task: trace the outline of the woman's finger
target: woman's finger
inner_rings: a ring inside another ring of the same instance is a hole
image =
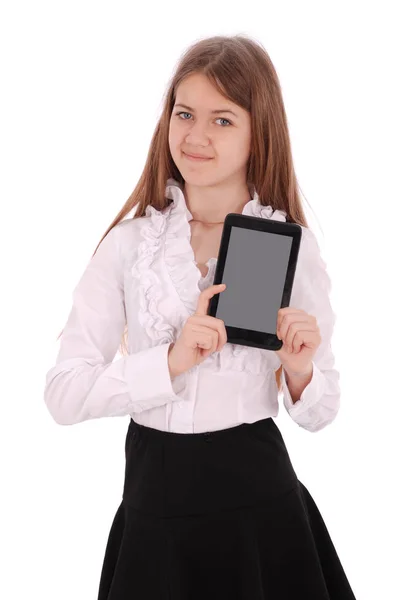
[[[209,287],[202,291],[199,297],[197,306],[196,310],[194,314],[200,316],[206,316],[210,300],[215,294],[224,291],[225,287],[225,284],[220,284],[218,285],[213,285]]]
[[[284,344],[288,347],[287,351],[292,352],[299,352],[302,343],[303,334],[316,333],[318,330],[314,324],[309,321],[298,321],[288,325],[287,330],[282,340]]]

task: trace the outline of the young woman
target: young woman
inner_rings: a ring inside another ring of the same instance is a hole
[[[308,490],[297,478],[282,436],[273,419],[278,413],[280,392],[287,412],[296,424],[314,433],[329,425],[339,412],[339,373],[335,370],[331,342],[335,318],[329,299],[330,280],[315,237],[307,225],[300,199],[291,153],[288,128],[278,76],[263,46],[245,36],[217,37],[200,40],[183,55],[170,84],[139,183],[103,237],[75,289],[73,305],[62,335],[56,364],[46,375],[45,401],[57,424],[72,424],[95,418],[130,416],[125,446],[125,475],[122,498],[111,527],[100,580],[98,600],[295,600],[347,600],[355,598],[321,515]],[[285,345],[276,352],[227,343],[224,322],[206,314],[211,297],[226,290],[212,284],[225,215],[234,212],[301,224],[302,238],[290,306],[278,311],[276,332]],[[113,361],[121,341],[122,357]],[[125,218],[135,206],[135,216]]]

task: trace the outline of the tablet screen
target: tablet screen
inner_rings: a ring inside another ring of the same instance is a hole
[[[223,281],[227,286],[225,291],[219,295],[216,317],[224,320],[225,324],[231,327],[276,334],[277,314],[281,306],[293,239],[291,235],[283,235],[252,229],[232,226],[228,246],[224,270]]]

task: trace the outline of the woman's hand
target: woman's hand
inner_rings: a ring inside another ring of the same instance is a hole
[[[211,286],[202,291],[199,297],[197,308],[195,314],[188,318],[179,337],[176,342],[171,344],[168,353],[168,364],[171,377],[174,377],[201,363],[214,352],[220,352],[227,341],[227,334],[224,321],[206,314],[211,299],[215,294],[223,292],[226,288],[225,284]]]
[[[297,309],[290,307],[285,307],[278,310],[277,329],[277,337],[283,341],[283,345],[281,349],[276,352],[280,359],[284,369],[288,372],[294,374],[309,374],[311,371],[312,360],[321,342],[320,331],[315,317],[306,313],[304,310]]]

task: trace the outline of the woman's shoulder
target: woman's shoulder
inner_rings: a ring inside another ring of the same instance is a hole
[[[318,279],[321,283],[325,283],[327,288],[331,290],[331,280],[328,271],[328,267],[325,256],[325,247],[321,243],[313,229],[308,226],[302,226],[302,235],[297,262],[296,275],[296,279],[306,277],[309,286],[311,281],[315,283]]]
[[[151,217],[146,215],[140,217],[129,217],[124,219],[115,225],[111,231],[116,241],[119,254],[125,266],[135,260],[139,252],[143,251],[145,242],[149,237],[148,227],[149,228]]]
[[[133,217],[135,216],[126,217],[121,221],[114,226],[122,231],[120,232],[131,231],[137,229],[141,229],[139,228],[151,218],[145,215],[141,217]]]
[[[306,255],[315,258],[320,256],[322,251],[321,243],[317,235],[311,227],[307,226],[301,225],[302,229],[302,235],[301,244],[302,252]]]
[[[136,217],[138,218],[130,217],[126,218],[121,221],[114,226],[115,234],[119,242],[122,247],[132,246],[136,241],[140,241],[140,235],[142,227],[148,223],[150,217],[146,216],[141,217]]]

